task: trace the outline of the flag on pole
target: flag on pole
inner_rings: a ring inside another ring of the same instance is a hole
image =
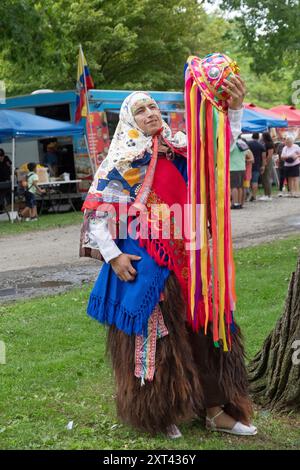
[[[88,68],[87,63],[82,50],[81,45],[80,47],[78,61],[77,75],[76,92],[76,102],[75,119],[75,123],[78,123],[82,117],[87,117],[87,91],[94,88],[94,84]]]

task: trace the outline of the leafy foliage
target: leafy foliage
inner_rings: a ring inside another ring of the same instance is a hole
[[[76,75],[78,44],[82,45],[97,87],[102,88],[170,89],[181,89],[183,85],[183,66],[188,55],[192,53],[205,54],[211,51],[213,41],[214,49],[222,45],[223,24],[217,19],[209,18],[197,0],[158,0],[154,2],[147,0],[63,0],[36,1],[32,0],[3,0],[0,5],[0,30],[3,46],[0,55],[0,63],[2,70],[2,77],[6,82],[8,94],[30,93],[33,89],[47,87],[58,89],[74,88]]]
[[[244,52],[253,59],[251,63],[251,69],[257,73],[262,74],[281,82],[285,86],[284,78],[288,80],[289,93],[292,94],[292,89],[291,84],[295,79],[299,78],[300,70],[299,60],[300,56],[300,0],[221,0],[220,4],[222,9],[235,14],[234,21],[238,27],[236,31],[236,39],[243,48]]]
[[[41,88],[49,88],[57,90],[75,89],[78,47],[81,42],[97,89],[140,89],[183,90],[183,66],[189,54],[202,56],[215,51],[225,52],[239,62],[248,90],[247,100],[266,107],[290,101],[293,90],[291,85],[299,70],[299,44],[300,40],[299,1],[263,0],[221,0],[220,15],[208,15],[203,8],[203,2],[194,0],[94,0],[0,0],[0,26],[1,42],[0,61],[1,79],[5,81],[8,95],[26,94]],[[238,13],[230,20],[224,20],[224,9]]]
[[[224,44],[224,49],[228,55],[236,60],[240,67],[242,76],[246,83],[247,90],[246,101],[251,102],[257,105],[268,108],[279,104],[291,102],[293,90],[291,86],[294,73],[292,67],[284,67],[274,66],[271,71],[265,70],[258,72],[254,71],[255,58],[251,56],[243,44],[243,40],[239,23],[238,21],[234,20],[227,24],[227,30],[223,38]]]

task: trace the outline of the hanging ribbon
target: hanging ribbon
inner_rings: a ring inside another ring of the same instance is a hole
[[[236,300],[234,284],[235,279],[232,249],[230,214],[230,193],[229,170],[230,142],[230,129],[227,111],[219,109],[204,95],[188,65],[186,71],[185,101],[188,144],[188,194],[190,237],[195,241],[199,236],[201,241],[200,247],[191,248],[189,252],[189,299],[190,321],[195,330],[202,325],[206,334],[210,323],[212,324],[213,340],[216,347],[222,346],[225,352],[231,347],[230,328],[233,323],[233,312]]]

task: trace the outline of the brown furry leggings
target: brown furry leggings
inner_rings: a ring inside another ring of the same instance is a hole
[[[232,335],[232,350],[225,354],[221,348],[215,348],[210,333],[206,336],[202,332],[194,333],[186,323],[184,302],[179,294],[180,288],[175,276],[171,274],[168,279],[165,290],[165,300],[161,304],[164,321],[169,332],[167,336],[158,340],[156,354],[156,368],[153,382],[146,381],[145,385],[141,387],[141,381],[134,376],[134,369],[135,337],[127,335],[113,326],[109,328],[107,348],[110,355],[115,375],[117,411],[121,420],[130,425],[153,434],[164,432],[169,425],[187,421],[204,414],[206,408],[225,404],[225,409],[232,417],[245,423],[249,423],[252,412],[251,404],[248,396],[246,371],[244,363],[244,354],[239,327],[236,333]]]

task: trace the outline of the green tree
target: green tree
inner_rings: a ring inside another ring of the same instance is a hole
[[[252,66],[258,71],[272,71],[275,65],[280,66],[283,61],[287,63],[291,60],[294,62],[296,57],[299,58],[300,42],[300,0],[222,0],[221,5],[224,9],[237,13],[237,18],[244,43],[251,56],[255,57],[255,61]]]
[[[290,85],[296,73],[291,62],[292,53],[284,55],[285,67],[277,59],[277,55],[272,52],[259,69],[261,54],[248,39],[247,30],[252,35],[255,22],[248,14],[227,22],[222,15],[208,15],[198,0],[70,0],[0,0],[0,30],[1,40],[0,63],[0,79],[5,80],[8,95],[24,94],[40,88],[51,88],[57,90],[71,89],[75,87],[77,69],[78,47],[81,43],[97,88],[183,90],[183,67],[188,55],[193,54],[202,57],[208,53],[216,51],[225,52],[239,63],[248,88],[247,100],[265,106],[275,105],[283,101],[288,102],[292,93]],[[248,2],[227,2],[230,8],[238,8]]]
[[[299,0],[220,0],[218,14],[223,17],[225,12],[229,12],[228,21],[231,26],[227,32],[227,36],[229,47],[233,51],[232,55],[238,59],[247,82],[248,91],[247,100],[266,106],[276,105],[283,102],[292,103],[294,89],[292,83],[300,78],[299,50],[300,40],[300,9]],[[214,5],[214,0],[208,0]]]
[[[173,89],[180,90],[183,86],[183,66],[188,55],[195,54],[202,55],[222,48],[222,38],[227,25],[219,19],[209,17],[197,0],[97,0],[46,0],[42,1],[26,0],[0,0],[0,29],[2,48],[0,53],[1,79],[5,80],[9,95],[30,92],[34,89],[40,88],[69,89],[75,87],[78,47],[81,42],[97,88]]]
[[[246,48],[242,47],[241,39],[239,39],[240,31],[239,23],[233,19],[227,26],[227,30],[223,40],[224,42],[224,50],[228,55],[236,60],[240,68],[242,76],[246,83],[247,90],[246,101],[268,108],[285,102],[287,103],[291,101],[291,83],[293,80],[293,70],[289,66],[281,68],[276,67],[271,71],[267,71],[255,72],[254,67],[255,58],[250,55]]]

